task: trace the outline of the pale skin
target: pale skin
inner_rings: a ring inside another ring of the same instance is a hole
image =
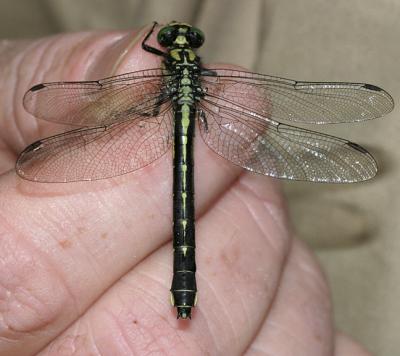
[[[195,146],[195,172],[197,227],[198,304],[191,320],[176,320],[176,312],[169,303],[169,291],[172,273],[171,223],[172,217],[171,187],[172,183],[171,151],[144,169],[126,175],[101,181],[64,184],[42,184],[25,181],[16,176],[13,166],[19,151],[33,141],[61,130],[54,124],[33,118],[22,107],[22,95],[31,86],[43,81],[88,80],[158,66],[160,58],[140,49],[143,32],[115,33],[76,33],[29,41],[0,43],[0,149],[0,261],[0,355],[145,355],[149,353],[172,355],[250,355],[364,356],[370,354],[349,338],[334,330],[329,289],[325,278],[311,251],[296,238],[290,224],[278,181],[263,176],[247,173],[214,154],[197,135]],[[149,43],[156,45],[153,37]]]

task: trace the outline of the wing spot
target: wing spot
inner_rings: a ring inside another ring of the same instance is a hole
[[[36,85],[31,88],[30,91],[33,92],[38,91],[46,87],[46,85],[42,83],[37,85]]]

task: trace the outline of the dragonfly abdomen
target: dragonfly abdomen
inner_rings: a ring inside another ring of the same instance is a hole
[[[195,260],[194,194],[193,171],[193,141],[195,125],[195,109],[194,104],[185,103],[176,105],[174,125],[174,148],[173,171],[173,222],[174,272],[171,290],[173,306],[177,307],[178,317],[185,319],[191,317],[191,308],[195,305],[197,290],[195,276],[196,267]]]

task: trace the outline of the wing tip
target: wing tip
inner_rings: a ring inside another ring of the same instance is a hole
[[[363,86],[362,87],[367,90],[378,92],[382,94],[387,100],[389,104],[389,106],[386,112],[382,114],[384,115],[392,111],[394,107],[394,100],[392,96],[385,90],[382,88],[372,84],[363,84]]]

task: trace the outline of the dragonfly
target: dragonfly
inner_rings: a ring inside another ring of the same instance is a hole
[[[384,90],[374,85],[361,83],[299,81],[224,67],[208,68],[203,65],[195,50],[204,44],[205,36],[201,30],[189,24],[175,21],[161,27],[155,22],[143,39],[142,49],[160,57],[162,63],[158,68],[142,70],[92,81],[44,83],[33,86],[24,96],[23,103],[26,110],[36,117],[48,121],[76,126],[74,130],[36,141],[23,150],[16,163],[16,172],[21,178],[37,182],[71,182],[104,179],[132,172],[148,165],[160,158],[173,147],[173,272],[170,301],[177,311],[177,318],[189,319],[197,300],[195,249],[194,174],[193,137],[197,128],[205,144],[218,155],[249,171],[276,178],[327,183],[350,183],[368,180],[377,174],[377,163],[366,149],[348,140],[294,126],[290,122],[321,124],[357,122],[382,117],[394,108],[393,98]],[[158,48],[149,45],[149,40],[157,30]]]

